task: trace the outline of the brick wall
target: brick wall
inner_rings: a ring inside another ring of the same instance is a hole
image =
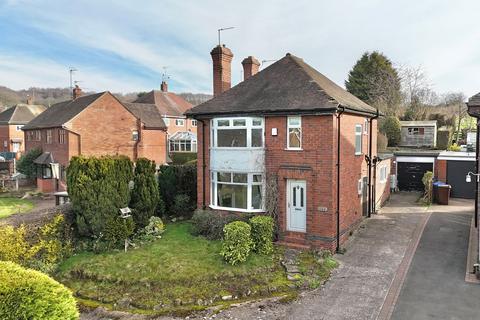
[[[267,177],[278,175],[279,197],[278,201],[279,221],[281,240],[290,243],[318,246],[334,249],[336,245],[336,181],[337,141],[337,121],[335,115],[302,116],[302,144],[303,150],[286,150],[287,144],[287,116],[271,116],[265,118],[265,161]],[[358,180],[369,175],[364,155],[368,153],[369,135],[362,132],[362,155],[355,155],[355,124],[365,125],[365,117],[343,113],[341,117],[341,162],[340,171],[341,183],[340,204],[341,238],[342,242],[348,237],[349,233],[362,219],[362,198],[357,191],[357,184]],[[287,179],[300,179],[306,181],[307,195],[307,233],[286,232],[286,199]],[[198,122],[198,206],[203,207],[203,175],[202,166],[203,162],[202,145],[204,138],[207,143],[205,154],[206,169],[205,174],[205,206],[210,205],[210,183],[209,160],[210,122],[206,119],[205,138],[202,134],[202,123]],[[376,133],[372,140],[372,154],[376,156]],[[373,123],[373,133],[377,131],[376,119]],[[273,137],[271,133],[273,128],[277,129],[277,135]]]
[[[434,175],[436,179],[443,182],[447,182],[447,160],[436,160],[435,167],[435,171]]]
[[[9,141],[10,143],[9,126],[7,125],[1,125],[0,128],[0,149],[2,152],[6,152],[10,151],[9,147],[10,145]]]
[[[175,120],[178,118],[168,118],[169,120],[169,125],[167,126],[168,130],[168,135],[170,136],[176,133],[177,132],[185,132],[190,131],[196,134],[197,134],[197,127],[192,125],[192,119],[183,119],[184,121],[184,125],[182,126],[177,126]]]
[[[210,164],[209,158],[210,150],[210,118],[202,121],[198,121],[198,132],[197,141],[198,145],[197,158],[197,205],[199,209],[205,206],[208,207],[210,203],[210,170],[209,172]],[[203,190],[203,168],[205,165],[205,190]],[[204,161],[202,148],[204,148],[205,157],[205,161]],[[206,140],[206,145],[202,144]],[[205,192],[205,199],[204,197],[204,191]],[[203,130],[203,125],[205,127]],[[204,131],[205,137],[203,134]],[[205,204],[203,201],[205,200]]]
[[[157,165],[160,165],[166,163],[167,141],[166,132],[161,130],[145,130],[145,129],[141,131],[141,139],[139,145],[139,152],[138,156],[147,158],[151,160],[154,160]]]
[[[64,166],[67,166],[69,161],[69,134],[66,135],[66,140],[64,144],[59,144],[59,131],[62,128],[51,128],[47,129],[40,129],[41,135],[41,139],[38,141],[30,140],[26,139],[25,144],[25,148],[26,152],[36,148],[40,149],[44,152],[51,152],[54,158],[54,160]],[[46,143],[47,130],[51,130],[52,134],[52,143]],[[32,130],[25,131],[25,136],[28,136],[28,132]]]

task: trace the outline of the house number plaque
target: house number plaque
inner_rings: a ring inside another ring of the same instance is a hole
[[[327,207],[318,207],[318,211],[321,212],[327,212],[328,211]]]

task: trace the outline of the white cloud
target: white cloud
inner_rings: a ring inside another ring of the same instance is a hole
[[[11,9],[40,31],[54,33],[87,48],[109,52],[150,70],[155,75],[160,76],[164,66],[168,66],[168,71],[180,87],[172,90],[210,92],[212,79],[209,51],[217,42],[216,30],[220,27],[233,26],[237,28],[222,34],[222,40],[234,51],[232,70],[234,83],[241,81],[241,60],[248,55],[255,55],[260,60],[281,58],[287,51],[296,54],[342,86],[349,70],[365,50],[380,50],[398,64],[424,65],[437,89],[442,91],[463,90],[468,96],[480,90],[477,79],[480,67],[480,34],[476,25],[480,2],[473,0],[452,3],[448,0],[400,1],[363,0],[315,1],[299,0],[293,1],[259,1],[247,0],[240,2],[206,0],[201,2],[195,1],[161,1],[149,0],[137,1],[121,0],[115,1],[79,0],[67,6],[62,0],[31,0]]]

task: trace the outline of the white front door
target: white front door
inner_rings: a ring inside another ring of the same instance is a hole
[[[306,192],[306,180],[293,180],[289,179],[287,182],[287,230],[290,231],[302,232],[306,232],[306,201],[307,197]]]
[[[18,152],[20,149],[20,143],[18,142],[13,142],[12,145],[12,151],[14,152]]]

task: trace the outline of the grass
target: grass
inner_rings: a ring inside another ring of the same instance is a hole
[[[0,198],[0,219],[4,218],[16,213],[24,213],[30,211],[34,206],[32,202],[31,201],[17,198]]]
[[[291,282],[287,280],[285,272],[280,263],[282,251],[277,248],[275,254],[271,256],[252,254],[245,263],[235,266],[227,265],[219,254],[221,247],[221,241],[210,241],[200,237],[194,237],[189,233],[190,223],[183,222],[167,225],[166,231],[161,239],[128,252],[113,252],[101,254],[85,253],[77,254],[62,263],[56,278],[73,290],[79,299],[90,301],[120,309],[116,304],[119,300],[128,298],[130,307],[136,310],[171,310],[175,308],[185,309],[189,305],[191,310],[208,305],[225,303],[220,297],[230,295],[239,299],[277,294],[283,292],[291,292]]]

